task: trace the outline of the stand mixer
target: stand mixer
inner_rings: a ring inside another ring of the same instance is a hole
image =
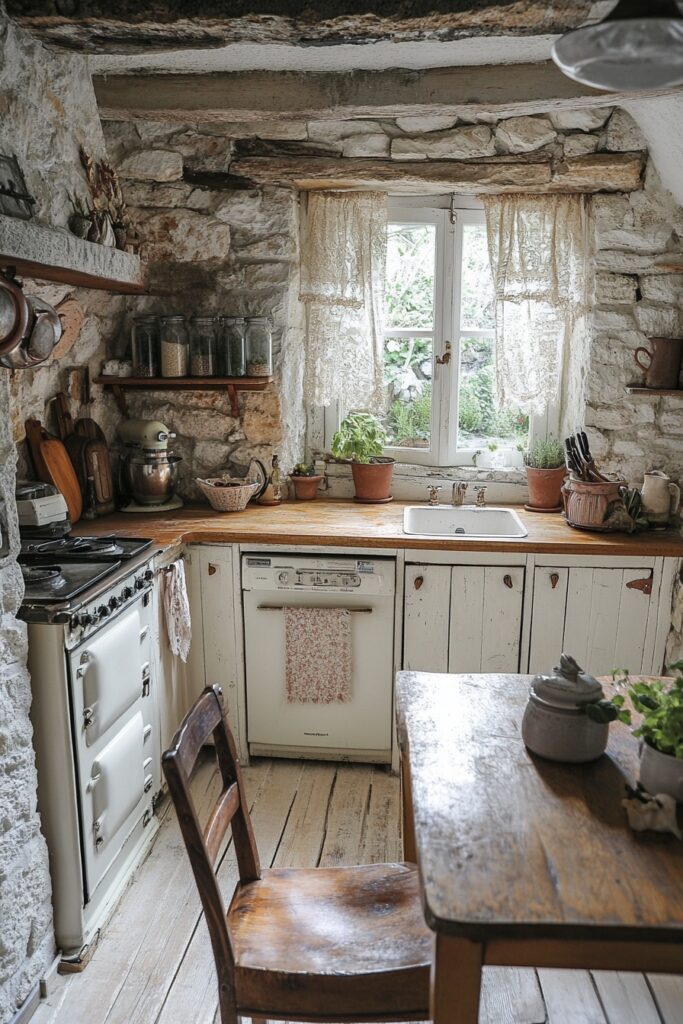
[[[169,441],[176,437],[161,421],[132,419],[124,422],[119,429],[119,435],[124,447],[120,464],[120,475],[121,491],[130,498],[120,511],[127,512],[153,512],[168,511],[182,507],[184,503],[174,492],[178,464],[182,458],[171,454],[168,449]]]

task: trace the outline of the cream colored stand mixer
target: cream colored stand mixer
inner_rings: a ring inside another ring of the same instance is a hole
[[[127,501],[120,511],[141,513],[169,511],[183,506],[183,501],[174,493],[178,463],[183,459],[170,453],[168,449],[169,442],[176,436],[160,421],[133,419],[122,422],[118,431],[124,447],[120,463],[120,482],[122,494],[127,495]]]

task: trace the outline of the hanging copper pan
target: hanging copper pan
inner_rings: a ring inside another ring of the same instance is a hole
[[[7,354],[24,338],[27,332],[31,313],[29,305],[21,289],[17,284],[2,273],[0,273],[0,356]]]

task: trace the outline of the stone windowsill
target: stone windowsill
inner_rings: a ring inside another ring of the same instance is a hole
[[[397,463],[394,469],[392,492],[395,498],[402,500],[426,501],[428,486],[443,485],[442,500],[449,501],[452,484],[457,481],[466,481],[469,485],[468,500],[473,498],[473,487],[483,485],[487,487],[486,500],[490,503],[524,503],[528,496],[525,470],[511,467],[499,469],[467,466],[444,467],[413,465]],[[352,497],[354,492],[351,470],[349,465],[319,460],[315,462],[317,471],[325,475],[324,488],[330,497]]]

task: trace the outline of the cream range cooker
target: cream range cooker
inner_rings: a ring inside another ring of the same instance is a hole
[[[101,926],[157,829],[152,802],[160,787],[160,750],[152,649],[152,572],[148,541],[72,537],[52,541],[24,543],[20,559],[26,590],[20,614],[28,623],[29,657],[33,699],[31,712],[38,777],[38,805],[49,850],[56,939],[65,960],[83,961]]]

